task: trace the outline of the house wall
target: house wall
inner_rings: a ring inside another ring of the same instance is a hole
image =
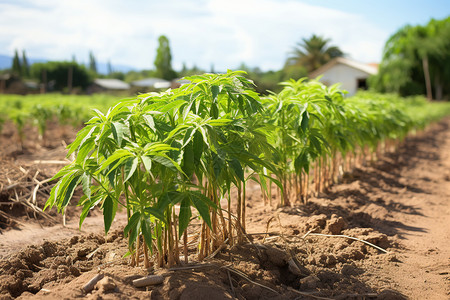
[[[361,71],[342,64],[337,64],[324,72],[320,81],[327,85],[332,85],[336,83],[341,83],[341,89],[345,90],[349,92],[347,95],[354,95],[357,91],[357,83],[358,79],[366,79],[370,76],[366,73]]]

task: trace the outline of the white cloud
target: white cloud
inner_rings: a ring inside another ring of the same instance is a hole
[[[12,54],[15,48],[26,49],[28,56],[51,59],[71,59],[73,54],[81,61],[87,62],[88,53],[91,49],[99,61],[111,60],[112,64],[124,64],[140,68],[152,68],[157,46],[157,37],[162,34],[168,35],[171,45],[174,68],[180,68],[183,62],[189,66],[196,65],[208,70],[213,63],[217,71],[236,67],[243,62],[250,66],[258,66],[264,69],[277,69],[282,66],[289,52],[301,38],[306,38],[315,33],[331,39],[333,44],[338,46],[355,59],[367,62],[381,60],[381,50],[388,35],[360,16],[318,6],[308,5],[296,0],[246,0],[176,1],[172,0],[158,2],[139,0],[129,1],[109,0],[80,0],[74,1],[42,0],[37,4],[32,5],[30,1],[0,3],[0,46],[8,52],[3,54]]]

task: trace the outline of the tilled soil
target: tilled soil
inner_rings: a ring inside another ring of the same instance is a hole
[[[72,206],[66,226],[42,224],[42,216],[37,220],[25,213],[13,213],[15,224],[5,224],[0,236],[0,299],[20,298],[69,299],[86,296],[91,299],[345,299],[450,299],[450,150],[450,119],[446,119],[415,136],[410,136],[398,150],[354,171],[324,194],[311,199],[307,205],[278,208],[264,206],[258,187],[250,186],[248,191],[247,230],[249,239],[246,243],[225,249],[214,257],[202,262],[195,262],[195,245],[190,250],[190,264],[168,269],[147,270],[128,266],[128,259],[123,257],[127,250],[126,242],[121,231],[126,220],[123,212],[106,238],[102,231],[102,215],[94,211],[79,232],[77,221],[78,208]],[[164,277],[162,284],[146,288],[134,288],[132,280],[150,274],[158,274]],[[32,167],[22,154],[2,152],[2,169],[9,164]],[[81,287],[100,272],[105,277],[87,294]],[[35,162],[37,157],[45,155],[49,148],[36,147],[27,154]],[[1,194],[4,203],[12,195]],[[2,135],[0,142],[13,138]],[[53,155],[53,159],[62,160],[61,156]],[[386,254],[374,246],[387,250]],[[55,140],[62,137],[54,133]],[[2,205],[2,211],[9,213]]]

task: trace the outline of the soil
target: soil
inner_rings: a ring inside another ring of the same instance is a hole
[[[89,299],[347,299],[450,299],[450,168],[450,117],[408,138],[398,149],[345,175],[340,183],[333,186],[325,193],[310,199],[307,205],[297,203],[289,207],[264,206],[258,187],[249,185],[247,193],[247,224],[248,242],[224,249],[214,257],[201,262],[196,261],[194,242],[189,254],[190,263],[170,269],[147,269],[129,266],[128,258],[123,258],[128,248],[122,233],[126,218],[123,212],[118,213],[117,219],[107,236],[103,232],[103,215],[95,210],[87,217],[81,231],[78,226],[79,208],[74,204],[66,211],[66,225],[62,226],[62,217],[53,209],[46,216],[17,201],[30,193],[37,184],[52,176],[63,165],[65,154],[65,147],[74,137],[74,131],[53,126],[43,140],[37,140],[35,129],[27,128],[23,148],[19,147],[17,135],[12,124],[6,124],[0,140],[0,299],[69,299],[85,297]],[[132,280],[152,274],[162,275],[162,283],[145,288],[134,288]],[[34,205],[43,208],[51,181],[41,185]],[[99,273],[104,277],[87,293],[83,287]],[[387,250],[386,254],[373,246]]]

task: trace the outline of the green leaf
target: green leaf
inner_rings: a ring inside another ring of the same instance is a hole
[[[69,150],[67,156],[65,157],[69,157],[73,152],[77,150],[80,145],[82,146],[84,143],[92,134],[97,127],[93,125],[88,125],[79,131],[76,138],[74,142],[68,146]]]
[[[63,176],[69,173],[77,168],[75,163],[73,162],[65,166],[54,175],[51,180],[54,180]]]
[[[152,161],[150,157],[146,156],[141,156],[141,159],[145,169],[146,169],[147,172],[151,174]]]
[[[81,214],[80,213],[79,228],[81,229],[82,224],[87,216],[91,208],[92,208],[90,204],[90,200],[88,199],[83,206],[83,208]]]
[[[168,193],[164,193],[159,197],[155,207],[153,207],[161,212],[164,212],[168,206],[172,203],[171,198]]]
[[[77,164],[82,164],[86,161],[88,157],[87,157],[90,152],[95,150],[95,138],[91,137],[82,144],[79,149],[77,153],[76,160],[75,160]]]
[[[110,172],[114,169],[120,164],[119,162],[131,156],[134,156],[134,154],[124,149],[120,149],[116,151],[111,155],[104,161],[102,162],[101,167],[97,172],[99,173],[100,172],[109,167],[113,163],[114,163],[113,167],[108,171]]]
[[[211,104],[210,113],[210,117],[214,119],[217,119],[219,116],[219,111],[217,103],[213,103]]]
[[[174,136],[179,132],[185,129],[190,127],[191,126],[186,124],[183,124],[179,125],[172,130],[171,131],[167,137],[166,140],[168,140],[172,138]]]
[[[198,192],[191,191],[189,194],[190,198],[191,201],[199,213],[201,217],[212,230],[211,224],[211,221],[209,213],[209,206],[206,204],[212,204],[208,198],[202,194]]]
[[[306,111],[302,114],[301,125],[302,126],[300,126],[303,132],[307,132],[306,131],[308,127],[309,121],[309,115],[308,111]]]
[[[153,132],[156,132],[156,129],[154,119],[151,115],[147,114],[146,114],[141,117],[143,117],[145,122]]]
[[[200,132],[196,131],[194,135],[193,141],[193,145],[194,161],[195,166],[199,165],[203,152],[204,146],[204,142],[202,136]]]
[[[158,209],[151,207],[147,207],[143,210],[145,210],[145,212],[155,217],[165,223],[166,223],[166,219],[163,212],[162,212]]]
[[[245,181],[244,174],[244,172],[240,163],[236,158],[235,158],[228,162],[229,165],[232,169],[238,178],[243,182]]]
[[[219,178],[220,174],[222,171],[225,165],[223,160],[221,159],[219,155],[218,155],[213,152],[211,152],[212,158],[212,162],[214,174],[215,178]]]
[[[177,109],[178,108],[182,105],[186,103],[186,101],[184,100],[175,100],[165,105],[158,110],[161,112],[167,112],[173,109]]]
[[[76,175],[69,179],[68,179],[66,187],[63,191],[64,194],[64,198],[60,207],[60,209],[64,209],[68,204],[73,195],[74,192],[81,179],[80,180],[81,176],[80,175]]]
[[[156,155],[153,157],[153,161],[157,162],[166,167],[174,171],[177,170],[181,173],[184,174],[183,170],[181,168],[178,163],[177,163],[169,157],[166,155]]]
[[[192,213],[191,212],[191,201],[186,196],[181,202],[180,206],[179,219],[179,236],[180,238],[189,224]]]
[[[187,175],[187,178],[191,178],[194,172],[195,168],[194,153],[193,144],[194,143],[190,142],[183,149],[183,155],[182,168],[183,172]]]
[[[138,157],[133,158],[135,159],[128,159],[124,166],[125,178],[124,182],[127,182],[135,172],[139,163],[139,161]]]
[[[144,237],[144,239],[145,243],[150,250],[151,254],[153,254],[153,249],[152,240],[153,240],[151,228],[149,220],[144,218],[141,218],[141,230]]]
[[[124,124],[120,122],[115,122],[111,124],[111,128],[113,135],[114,138],[117,143],[118,146],[121,147],[123,138],[125,133],[127,129],[127,126]]]
[[[56,204],[59,191],[62,181],[60,180],[51,190],[49,197],[47,200],[43,210],[45,210],[49,207],[53,207]]]
[[[124,236],[127,237],[130,231],[136,229],[136,226],[139,221],[141,217],[141,215],[139,211],[136,211],[130,218],[128,221],[128,222],[124,229]]]
[[[217,97],[220,92],[220,87],[216,85],[212,85],[214,86],[211,86],[211,92],[213,101],[214,103]]]
[[[79,228],[81,228],[82,224],[87,216],[90,210],[94,208],[102,199],[104,196],[104,194],[100,194],[95,196],[90,199],[89,199],[85,196],[83,196],[80,200],[81,201],[83,201],[83,207],[81,215],[80,214]]]
[[[105,199],[103,205],[104,226],[105,226],[105,234],[107,234],[115,217],[117,210],[118,202],[113,200],[113,199],[109,194]]]
[[[83,192],[86,196],[89,200],[91,196],[91,176],[90,176],[85,173],[84,172],[81,176],[81,181]]]
[[[212,120],[208,120],[207,123],[208,124],[212,126],[225,126],[230,124],[230,123],[234,121],[230,119],[210,119]]]

